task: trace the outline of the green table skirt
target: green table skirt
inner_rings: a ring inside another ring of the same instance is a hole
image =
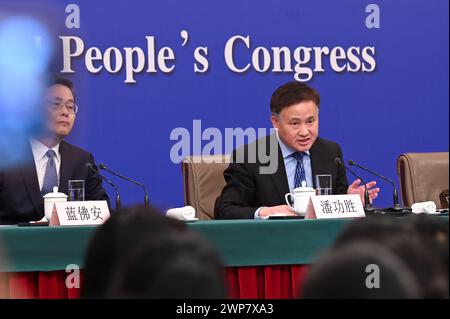
[[[324,250],[331,246],[335,238],[349,220],[230,220],[226,221],[200,221],[188,223],[189,227],[197,231],[217,249],[226,266],[244,266],[298,264],[309,264]],[[63,270],[70,264],[75,264],[83,267],[85,254],[89,241],[96,230],[97,226],[73,227],[32,227],[0,226],[0,255],[4,255],[0,260],[0,271],[17,272]]]

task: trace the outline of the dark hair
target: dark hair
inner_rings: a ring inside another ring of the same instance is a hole
[[[446,219],[434,216],[430,216],[425,214],[420,214],[409,219],[411,225],[413,229],[417,234],[421,242],[427,247],[429,251],[434,253],[440,260],[443,267],[442,267],[447,277],[449,276],[449,226],[448,219]]]
[[[369,216],[365,218],[356,219],[348,224],[346,226],[336,239],[334,246],[337,247],[350,243],[363,240],[368,241],[379,242],[381,241],[388,242],[393,238],[402,235],[409,237],[414,234],[412,230],[404,220],[397,218],[392,218],[388,216]]]
[[[412,237],[400,236],[389,242],[381,242],[384,246],[393,252],[406,264],[416,277],[421,289],[421,297],[434,299],[441,298],[449,299],[448,282],[448,277],[445,272],[438,254],[429,247],[416,235]]]
[[[158,232],[162,229],[166,229],[172,227],[180,228],[186,226],[174,220],[169,226],[169,221],[165,217],[158,213],[156,209],[152,208],[147,209],[139,206],[120,210],[115,213],[101,226],[96,231],[89,244],[85,258],[85,278],[82,290],[82,296],[90,298],[101,298],[105,296],[110,280],[117,266],[118,261],[122,259],[135,245],[143,240],[150,233]]]
[[[319,109],[320,101],[320,96],[318,92],[312,88],[305,84],[299,82],[293,81],[285,84],[276,89],[271,98],[270,107],[271,113],[275,115],[279,114],[284,108],[303,102],[309,101],[313,101]]]
[[[378,217],[368,217],[356,220],[349,224],[337,238],[335,244],[335,248],[339,249],[355,242],[369,242],[376,243],[390,250],[406,264],[415,276],[421,288],[421,297],[426,298],[448,298],[448,270],[444,269],[448,266],[448,254],[446,263],[442,261],[446,259],[443,250],[448,250],[448,240],[442,244],[443,246],[438,245],[434,246],[426,237],[425,230],[429,229],[431,233],[438,233],[438,229],[445,234],[445,230],[436,225],[427,227],[425,219],[418,227],[416,216],[412,216],[405,218],[393,218],[389,216],[380,216]],[[448,225],[447,227],[447,239],[448,237]],[[417,228],[423,228],[422,232]],[[444,256],[442,258],[441,251]]]
[[[195,233],[188,231],[184,232],[168,233],[157,238],[151,239],[141,243],[132,251],[128,255],[117,268],[116,274],[112,279],[108,297],[115,298],[204,298],[226,298],[225,283],[223,269],[216,254],[204,240]]]
[[[82,289],[82,297],[87,298],[126,297],[140,298],[177,297],[179,285],[174,281],[179,279],[175,273],[164,273],[169,269],[180,269],[173,262],[181,264],[180,260],[184,260],[184,265],[189,264],[194,265],[191,269],[199,269],[210,275],[204,283],[197,281],[192,271],[190,277],[185,279],[190,281],[192,288],[201,287],[207,287],[197,290],[202,293],[209,291],[208,295],[194,295],[199,298],[225,297],[224,287],[226,282],[218,275],[222,268],[214,251],[205,243],[193,235],[191,230],[182,222],[168,218],[154,208],[147,208],[139,206],[119,210],[108,219],[95,233],[89,245],[86,257],[84,283]],[[163,291],[157,278],[165,278],[167,287]],[[186,298],[194,290],[182,290]],[[211,266],[209,273],[200,264]],[[202,253],[191,253],[191,251],[198,251]]]
[[[49,87],[55,85],[62,85],[70,89],[75,101],[75,95],[73,82],[70,80],[69,79],[58,76],[54,76],[49,82]]]
[[[301,291],[300,297],[305,298],[374,299],[398,298],[407,299],[420,297],[420,289],[417,280],[406,264],[391,251],[375,243],[367,242],[356,242],[330,251],[312,265]]]

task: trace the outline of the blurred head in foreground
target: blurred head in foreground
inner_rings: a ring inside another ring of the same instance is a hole
[[[0,145],[0,170],[25,162],[28,148],[28,137],[43,128],[44,122],[41,105],[41,101],[52,53],[52,47],[49,29],[42,20],[30,14],[20,14],[14,10],[10,13],[6,10],[0,17]]]
[[[421,298],[419,285],[413,273],[405,263],[391,251],[377,244],[368,242],[357,242],[331,251],[313,265],[307,277],[300,298],[349,299],[399,299]]]
[[[377,217],[369,217],[356,220],[350,223],[338,237],[331,252],[313,266],[308,282],[301,297],[319,298],[448,298],[448,271],[444,271],[448,264],[448,221],[436,219],[436,217],[411,216],[407,218]],[[369,274],[365,271],[369,264],[378,266],[381,289],[370,289],[365,286],[365,281]],[[390,292],[384,289],[389,287]]]
[[[82,294],[83,298],[226,298],[226,292],[222,266],[215,252],[199,235],[187,228],[185,224],[179,221],[170,219],[162,215],[152,208],[133,207],[118,211],[103,225],[98,229],[91,241],[86,258],[85,279]]]

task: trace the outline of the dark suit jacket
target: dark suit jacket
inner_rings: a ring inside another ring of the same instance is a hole
[[[215,208],[215,219],[253,219],[255,212],[259,207],[266,206],[274,206],[286,204],[284,195],[290,191],[283,157],[280,149],[278,145],[278,168],[274,174],[260,174],[260,167],[263,166],[258,160],[254,163],[250,163],[246,160],[242,163],[235,163],[236,151],[233,155],[233,161],[224,172],[224,176],[226,184],[221,194],[216,201]],[[335,157],[343,158],[340,146],[336,143],[321,138],[317,138],[310,150],[311,163],[313,176],[319,174],[332,174],[332,189],[334,194],[347,194],[348,184],[345,169],[335,164]],[[248,144],[243,150],[247,155]],[[269,138],[265,137],[266,141],[267,146]]]
[[[36,169],[30,146],[30,164],[26,166],[0,172],[0,224],[15,224],[21,222],[25,222],[42,219],[44,215],[44,202],[40,192]],[[100,178],[85,168],[85,163],[91,163],[95,165],[93,154],[65,142],[61,141],[59,149],[61,156],[59,191],[67,194],[69,180],[85,180],[85,200],[108,200],[107,194],[102,187],[102,182]]]

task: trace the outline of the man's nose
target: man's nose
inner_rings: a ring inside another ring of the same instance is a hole
[[[66,106],[64,104],[59,110],[59,115],[62,116],[68,117],[69,115],[69,113]]]
[[[299,135],[302,136],[307,136],[308,134],[308,127],[307,129],[306,125],[300,125],[298,132]]]

